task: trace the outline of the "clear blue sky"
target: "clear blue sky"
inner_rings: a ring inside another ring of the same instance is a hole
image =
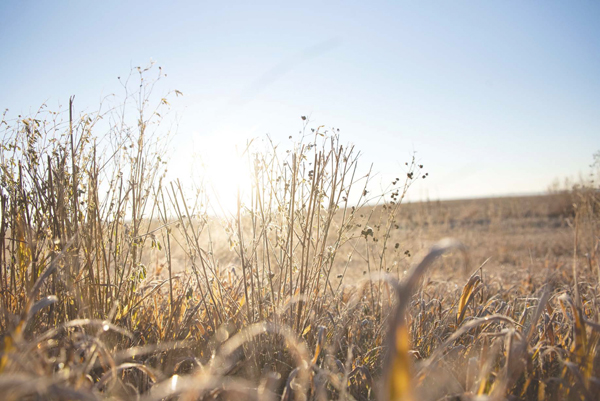
[[[152,58],[168,73],[167,86],[185,93],[173,105],[182,116],[178,137],[173,144],[178,155],[175,170],[189,176],[189,170],[177,165],[189,154],[268,133],[279,142],[299,131],[301,115],[309,115],[315,126],[323,124],[341,128],[343,142],[352,142],[364,153],[363,162],[373,162],[383,178],[397,176],[413,149],[431,176],[413,189],[411,199],[436,199],[543,192],[554,179],[588,173],[593,153],[600,148],[600,2],[593,0],[554,1],[298,2],[100,1],[2,1],[0,5],[0,108],[10,108],[10,115],[26,114],[47,100],[50,107],[68,103],[68,96],[75,94],[78,108],[93,110],[102,96],[120,89],[116,77],[126,75],[132,66],[147,65]]]

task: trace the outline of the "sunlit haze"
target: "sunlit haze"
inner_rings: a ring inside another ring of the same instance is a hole
[[[238,187],[247,185],[236,172],[245,167],[232,155],[251,138],[269,137],[284,145],[304,126],[300,116],[308,116],[311,126],[339,127],[342,142],[353,143],[363,153],[362,162],[375,168],[383,182],[400,175],[414,150],[430,177],[416,184],[409,194],[410,200],[440,199],[538,193],[545,191],[554,179],[575,178],[588,173],[593,154],[600,146],[600,1],[572,1],[293,2],[129,2],[3,1],[0,5],[0,107],[9,109],[8,116],[27,115],[45,101],[51,110],[68,104],[68,97],[75,94],[77,111],[96,109],[103,96],[121,91],[117,76],[126,76],[133,66],[147,66],[153,59],[168,75],[155,90],[164,93],[177,88],[184,95],[172,98],[171,116],[180,124],[171,145],[170,175],[184,179],[203,170],[230,209]]]

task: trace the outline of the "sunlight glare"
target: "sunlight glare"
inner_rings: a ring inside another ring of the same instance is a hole
[[[206,142],[207,146],[200,152],[203,164],[207,190],[211,207],[215,213],[229,216],[236,215],[238,190],[243,204],[251,193],[251,182],[247,155],[242,155],[245,149],[245,145],[232,140],[233,135],[222,134],[222,135],[210,137]]]

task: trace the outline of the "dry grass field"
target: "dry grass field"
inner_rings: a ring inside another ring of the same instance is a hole
[[[386,231],[389,215],[388,207],[366,205],[361,208],[353,233],[359,240],[350,241],[339,248],[340,257],[333,266],[334,276],[344,274],[344,283],[354,283],[368,275],[368,265],[377,263],[373,252],[368,253],[365,245],[369,244],[372,251],[376,251],[378,239],[386,236],[390,250],[386,265],[394,275],[400,277],[439,240],[447,237],[459,240],[468,250],[468,261],[448,254],[442,258],[442,265],[430,273],[446,281],[454,281],[458,284],[470,275],[469,267],[477,268],[485,261],[487,273],[495,275],[503,274],[506,283],[522,275],[558,267],[570,267],[573,261],[574,231],[574,215],[573,205],[577,200],[572,193],[566,192],[555,194],[530,196],[405,203],[396,211],[388,235]],[[205,242],[209,241],[208,232],[210,231],[216,257],[221,266],[236,269],[240,263],[239,255],[230,249],[226,220],[222,218],[207,218],[207,229],[200,238]],[[173,267],[178,272],[190,267],[184,248],[173,246]],[[166,262],[164,255],[157,259],[155,254],[146,256],[145,264],[154,268],[164,266]],[[585,242],[579,244],[581,255],[592,252],[595,245],[592,238],[586,238]],[[360,233],[366,226],[373,228],[373,238],[366,242]],[[580,263],[587,265],[587,261],[582,259]],[[179,238],[177,244],[184,244]]]
[[[218,400],[224,399],[297,400],[313,399],[384,400],[596,400],[600,391],[599,254],[600,194],[592,182],[562,192],[541,196],[416,203],[401,202],[414,181],[428,176],[415,159],[382,197],[373,197],[368,190],[369,175],[357,176],[358,150],[344,144],[335,133],[309,129],[290,149],[247,150],[251,163],[252,196],[239,204],[237,211],[227,218],[210,217],[202,189],[190,192],[180,181],[166,182],[160,141],[152,133],[159,114],[144,113],[146,100],[135,103],[138,114],[129,125],[124,112],[69,117],[44,111],[33,117],[4,122],[0,157],[0,308],[0,391],[3,399]],[[99,138],[95,132],[100,121],[110,121],[109,136]]]

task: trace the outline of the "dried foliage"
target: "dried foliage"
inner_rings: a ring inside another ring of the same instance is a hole
[[[571,223],[571,267],[546,254],[546,270],[529,271],[528,279],[508,286],[483,263],[469,276],[465,269],[488,249],[470,250],[456,240],[440,240],[410,269],[411,251],[394,233],[432,229],[440,224],[450,228],[466,220],[447,211],[437,216],[401,202],[413,181],[428,177],[415,157],[406,164],[402,179],[396,178],[380,197],[370,197],[371,172],[358,167],[359,152],[340,142],[336,129],[310,128],[306,117],[300,139],[283,153],[273,142],[265,150],[251,144],[245,149],[253,191],[248,199],[239,198],[237,213],[224,219],[221,228],[208,214],[203,190],[189,192],[180,181],[165,183],[164,133],[156,130],[168,98],[161,99],[150,114],[152,82],[144,79],[148,71],[140,69],[136,92],[127,92],[123,105],[90,115],[73,116],[71,102],[68,115],[41,110],[36,116],[3,122],[4,135],[0,152],[0,259],[1,317],[0,391],[5,399],[234,399],[351,399],[418,400],[461,399],[594,400],[600,392],[599,249],[600,196],[596,184],[589,183],[560,194],[568,206],[550,209]],[[460,287],[435,276],[459,269]],[[503,224],[507,214],[499,215],[497,224]]]

